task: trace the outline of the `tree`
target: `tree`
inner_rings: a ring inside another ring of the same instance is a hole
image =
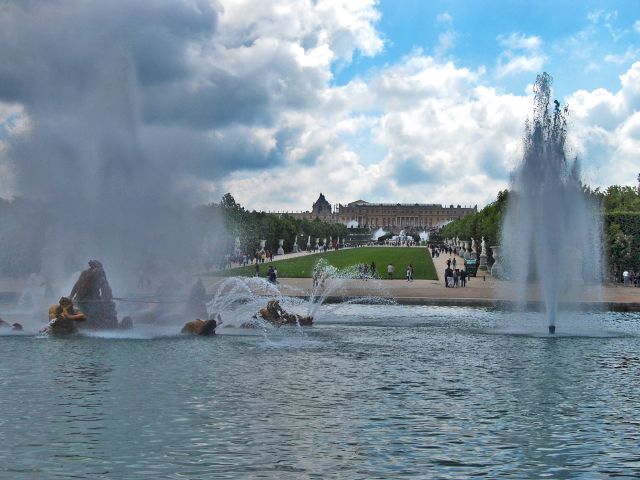
[[[231,210],[240,211],[244,210],[235,200],[231,193],[228,193],[224,194],[221,200],[220,205],[223,209]]]

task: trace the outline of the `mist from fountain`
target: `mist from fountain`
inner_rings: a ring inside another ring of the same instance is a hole
[[[544,73],[537,77],[534,89],[534,109],[532,121],[526,120],[523,142],[524,152],[521,164],[514,174],[502,230],[502,241],[505,265],[511,282],[515,288],[515,300],[522,307],[540,296],[544,303],[549,332],[554,333],[561,305],[569,305],[579,300],[579,295],[588,285],[591,297],[598,296],[602,269],[601,224],[598,206],[590,203],[583,191],[578,160],[568,158],[566,142],[568,107],[561,108],[557,100],[550,108],[552,77]]]
[[[87,66],[86,79],[79,85],[70,81],[69,91],[63,95],[36,95],[25,107],[25,114],[33,120],[24,134],[7,139],[7,148],[0,151],[0,163],[12,165],[15,171],[14,194],[37,203],[41,217],[22,215],[13,226],[43,237],[44,249],[33,254],[42,256],[40,274],[50,283],[53,295],[46,300],[50,303],[69,291],[61,289],[71,273],[84,269],[88,260],[94,258],[102,260],[115,291],[122,293],[134,286],[141,272],[156,277],[165,274],[180,275],[198,268],[198,264],[211,255],[206,245],[220,246],[226,237],[221,222],[202,220],[205,216],[193,208],[194,200],[180,183],[190,173],[176,157],[153,155],[145,139],[149,128],[143,123],[144,107],[139,97],[139,81],[136,74],[136,59],[130,51],[114,48],[101,52],[100,61]],[[63,66],[43,65],[42,83],[67,75]]]

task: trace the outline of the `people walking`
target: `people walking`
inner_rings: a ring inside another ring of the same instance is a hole
[[[412,282],[413,280],[413,268],[412,264],[408,264],[407,268],[406,269],[406,274],[407,282]]]

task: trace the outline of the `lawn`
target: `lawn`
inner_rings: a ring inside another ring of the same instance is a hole
[[[395,268],[394,279],[405,278],[406,267],[410,262],[414,268],[414,279],[437,280],[437,275],[431,257],[426,248],[394,247],[362,247],[309,255],[283,260],[277,260],[272,263],[278,269],[278,277],[285,278],[310,278],[314,267],[321,258],[331,265],[339,269],[362,264],[370,265],[373,260],[377,266],[378,277],[387,278],[387,264],[392,263]],[[255,265],[224,271],[224,276],[255,276]],[[260,275],[264,277],[270,264],[267,262],[260,265]]]

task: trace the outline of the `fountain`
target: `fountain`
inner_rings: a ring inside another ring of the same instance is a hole
[[[533,120],[525,122],[524,149],[522,163],[515,173],[502,232],[503,258],[507,273],[517,287],[516,300],[522,305],[537,298],[533,282],[538,286],[545,308],[549,332],[554,334],[560,304],[575,302],[581,289],[585,289],[585,282],[597,283],[600,279],[601,262],[600,216],[588,205],[582,190],[577,159],[569,160],[566,152],[567,108],[562,109],[557,99],[551,111],[550,106],[552,77],[544,73],[536,77]]]
[[[381,227],[374,232],[372,236],[372,240],[377,241],[378,241],[379,238],[385,235],[386,235],[387,232]]]
[[[501,246],[495,245],[490,247],[492,251],[492,254],[494,261],[490,272],[493,277],[501,279],[504,275],[502,266],[500,262],[501,254]]]

